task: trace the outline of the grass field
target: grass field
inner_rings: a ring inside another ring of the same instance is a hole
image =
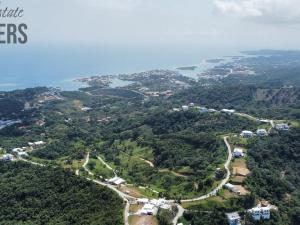
[[[100,160],[92,158],[91,157],[87,166],[91,171],[93,173],[97,176],[101,176],[106,179],[114,177],[114,175],[113,171],[108,169],[105,165],[100,162]]]
[[[185,209],[194,210],[198,210],[209,211],[215,209],[215,207],[225,208],[229,208],[230,207],[229,202],[230,199],[234,197],[235,197],[232,193],[227,190],[221,190],[219,196],[214,196],[204,200],[185,203],[182,204],[182,205]]]

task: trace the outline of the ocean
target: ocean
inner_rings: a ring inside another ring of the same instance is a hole
[[[29,45],[21,46],[12,46],[1,47],[0,62],[0,91],[7,91],[40,86],[59,87],[65,90],[76,90],[85,84],[72,81],[76,78],[97,75],[114,75],[124,73],[130,73],[156,69],[174,69],[181,66],[199,65],[196,71],[179,71],[189,77],[195,77],[196,73],[206,70],[214,66],[214,63],[206,63],[205,59],[221,58],[224,56],[239,55],[237,50],[232,50],[184,48],[151,48],[143,47],[139,48],[119,47],[112,47],[78,46],[74,47],[68,46],[35,46]],[[121,81],[116,81],[113,86],[123,85]]]

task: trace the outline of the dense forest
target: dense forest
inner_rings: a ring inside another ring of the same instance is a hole
[[[70,224],[87,225],[85,224],[106,225],[119,225],[123,224],[122,210],[123,208],[122,200],[115,194],[112,191],[77,177],[70,172],[57,168],[44,167],[39,167],[20,162],[14,163],[6,163],[0,162],[0,224],[6,225],[27,224],[35,225],[46,224]]]
[[[253,193],[255,193],[258,197],[266,199],[272,202],[279,207],[279,216],[274,224],[283,225],[287,225],[289,224],[296,225],[300,224],[300,145],[300,129],[298,128],[288,133],[282,133],[280,136],[276,135],[267,139],[252,140],[249,144],[249,167],[252,172],[251,176],[246,180],[247,184]]]

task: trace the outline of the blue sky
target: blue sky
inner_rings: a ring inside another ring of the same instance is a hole
[[[21,19],[29,25],[29,36],[31,44],[51,44],[70,45],[127,46],[189,46],[223,48],[241,48],[245,49],[256,48],[299,48],[300,29],[300,0],[41,0],[2,0],[1,7],[7,6],[11,7],[20,6],[25,10],[25,16]]]

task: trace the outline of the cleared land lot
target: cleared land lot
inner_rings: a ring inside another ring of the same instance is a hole
[[[130,216],[129,220],[129,224],[132,225],[158,225],[157,219],[155,217],[151,216]]]

